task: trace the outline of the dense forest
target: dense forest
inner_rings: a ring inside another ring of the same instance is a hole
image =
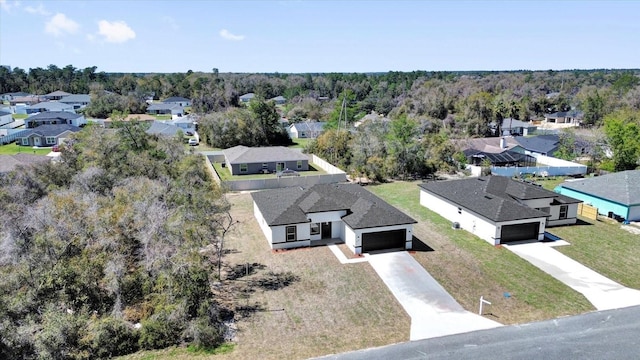
[[[190,344],[205,348],[215,347],[223,342],[228,329],[224,322],[234,315],[212,293],[212,282],[217,281],[220,239],[232,223],[225,198],[206,170],[202,155],[186,154],[180,140],[159,139],[146,134],[139,123],[124,124],[115,132],[92,126],[86,127],[75,141],[62,148],[62,161],[25,168],[0,177],[0,359],[100,359],[134,352],[140,349],[156,349],[178,344]]]

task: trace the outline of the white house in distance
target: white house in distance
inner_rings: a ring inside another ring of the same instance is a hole
[[[290,124],[288,130],[287,130],[291,139],[302,138],[316,138],[321,135],[324,131],[324,127],[326,124],[326,122],[307,121]]]
[[[164,104],[175,105],[182,107],[186,107],[191,106],[192,102],[191,100],[183,97],[170,97],[162,101]]]
[[[356,254],[385,249],[411,249],[413,237],[412,231],[415,220],[395,208],[359,185],[358,184],[320,184],[305,188],[299,187],[268,190],[252,193],[254,205],[254,215],[272,249],[281,249],[321,245],[335,241],[343,241]]]
[[[582,201],[550,191],[534,185],[499,176],[486,176],[484,177],[446,181],[437,181],[420,184],[420,204],[450,220],[455,226],[470,232],[493,245],[525,240],[543,240],[546,226],[553,226],[575,224],[577,220],[577,207]]]

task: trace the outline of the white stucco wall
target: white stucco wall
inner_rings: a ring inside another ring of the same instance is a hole
[[[547,226],[557,226],[562,225],[575,224],[577,220],[577,216],[578,204],[567,204],[567,219],[559,219],[560,207],[563,205],[557,205],[551,206],[550,211],[550,216],[547,221]]]
[[[640,205],[634,205],[629,208],[629,215],[627,220],[634,221],[640,221]]]
[[[496,238],[499,238],[499,231],[494,223],[476,214],[465,209],[461,209],[460,214],[457,206],[426,192],[420,189],[420,204],[439,214],[452,222],[458,222],[461,228],[494,245],[498,244]]]
[[[273,237],[271,228],[267,225],[266,221],[260,211],[256,203],[255,202],[253,203],[254,209],[254,216],[264,234],[268,241],[270,245],[272,242]]]
[[[544,198],[540,199],[536,199],[522,200],[521,203],[527,206],[536,209],[534,208],[539,208],[550,207],[551,204],[553,199],[551,198]]]

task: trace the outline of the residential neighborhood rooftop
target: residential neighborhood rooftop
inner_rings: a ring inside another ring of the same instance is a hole
[[[49,136],[57,136],[67,131],[77,132],[81,130],[81,128],[73,125],[67,124],[44,124],[46,125],[41,125],[35,128],[29,129],[24,132],[20,134],[20,137],[28,137],[34,134],[36,134],[44,137]]]
[[[629,170],[596,177],[588,178],[572,181],[564,182],[558,186],[562,187],[596,196],[605,199],[611,200],[624,205],[636,205],[640,204],[640,170]]]
[[[252,163],[269,162],[273,162],[275,159],[279,161],[289,161],[308,160],[308,156],[297,150],[290,149],[282,146],[262,147],[250,147],[239,145],[234,147],[223,150],[225,156],[231,164]]]
[[[83,116],[83,115],[75,113],[64,111],[48,111],[44,112],[37,113],[28,117],[27,120],[71,120],[76,119]]]
[[[264,218],[270,226],[308,222],[307,213],[347,210],[347,214],[341,219],[353,229],[358,229],[416,223],[416,221],[359,185],[355,184],[319,184],[307,188],[299,187],[275,189],[256,192],[252,194],[253,199],[260,210]]]

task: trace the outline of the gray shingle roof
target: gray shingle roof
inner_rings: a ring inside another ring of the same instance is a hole
[[[182,107],[176,104],[155,103],[152,104],[147,107],[147,111],[160,110],[182,110]]]
[[[63,133],[67,131],[76,132],[81,130],[81,128],[68,124],[47,124],[45,125],[41,125],[37,127],[26,131],[20,134],[20,138],[21,137],[25,138],[35,134],[43,137],[50,136],[58,136]]]
[[[90,102],[91,98],[90,95],[86,94],[71,94],[73,95],[66,96],[60,99],[59,101],[63,103],[69,103],[67,104],[78,103],[86,103]]]
[[[230,164],[255,163],[259,163],[279,161],[292,161],[307,160],[309,159],[308,155],[303,154],[299,151],[280,146],[266,147],[248,147],[241,145],[223,150],[225,157]]]
[[[154,121],[151,125],[146,131],[146,133],[155,135],[166,136],[174,136],[180,132],[184,130],[174,125],[162,122]]]
[[[530,123],[521,121],[516,119],[508,118],[504,118],[502,121],[502,129],[516,128],[520,127],[527,128],[536,127],[536,126]]]
[[[517,143],[525,149],[533,152],[549,154],[558,149],[559,143],[559,135],[537,135],[539,136],[523,137],[519,136],[514,138]]]
[[[192,100],[182,97],[170,97],[164,100],[163,99],[163,103],[180,102],[189,102]]]
[[[355,184],[319,184],[308,188],[297,187],[260,191],[252,194],[253,199],[268,224],[272,226],[310,222],[305,214],[310,213],[347,210],[347,214],[341,219],[353,229],[359,229],[417,223],[414,219],[408,216],[386,202],[360,186]]]
[[[255,96],[255,94],[253,93],[248,93],[239,97],[240,100],[245,101],[245,100],[248,101],[254,98]]]
[[[291,126],[295,128],[298,132],[305,131],[312,131],[319,132],[323,131],[324,127],[326,124],[326,122],[308,121],[304,121],[306,122],[300,122],[292,124]]]
[[[546,217],[548,214],[525,205],[518,202],[518,200],[527,200],[545,198],[552,198],[561,203],[579,203],[579,200],[560,195],[533,185],[499,176],[487,176],[483,177],[459,180],[440,181],[425,183],[418,185],[424,190],[469,210],[494,222]]]
[[[9,172],[15,169],[19,166],[25,166],[34,164],[48,162],[52,159],[44,155],[37,155],[25,153],[19,153],[12,155],[0,155],[0,173],[4,173]]]
[[[26,120],[73,120],[83,116],[80,114],[64,111],[48,111],[46,112],[42,112],[29,116]]]
[[[58,91],[55,91],[45,95],[45,96],[50,97],[64,96],[73,95],[71,94],[60,90],[56,90]]]
[[[558,186],[573,190],[590,195],[613,201],[627,206],[640,204],[640,170],[630,170],[597,177],[575,181],[565,182]]]
[[[33,109],[37,110],[44,109],[47,111],[63,111],[66,109],[72,109],[72,106],[68,104],[59,102],[41,102],[36,104],[28,106],[27,105],[27,109]]]
[[[11,114],[11,113],[6,111],[0,110],[0,116],[12,115]]]

